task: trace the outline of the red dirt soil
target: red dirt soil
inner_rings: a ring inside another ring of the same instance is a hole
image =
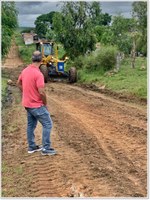
[[[51,136],[52,141],[52,145],[59,153],[54,156],[42,156],[39,151],[31,155],[27,153],[26,130],[26,112],[20,102],[21,98],[19,89],[15,86],[11,86],[11,90],[13,99],[13,104],[3,111],[2,126],[2,166],[5,167],[2,171],[2,185],[3,197],[147,197],[147,119],[146,106],[121,101],[97,92],[64,83],[50,82],[46,84],[46,91],[48,99],[48,106],[53,122],[53,128]],[[42,132],[41,124],[36,127],[35,135],[37,144],[41,144]],[[15,79],[18,75],[19,68],[15,68]]]

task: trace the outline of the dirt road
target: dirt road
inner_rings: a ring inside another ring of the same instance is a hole
[[[15,42],[13,41],[15,40],[12,40],[12,44],[10,48],[9,52],[6,58],[4,64],[3,62],[2,67],[13,68],[17,67],[18,66],[23,64],[23,62],[19,57],[18,47],[17,46]]]
[[[126,103],[87,89],[83,89],[77,86],[59,82],[51,82],[46,85],[46,91],[48,99],[48,106],[54,124],[51,137],[52,141],[52,145],[59,153],[55,156],[43,156],[38,152],[31,155],[27,153],[26,130],[26,112],[20,102],[21,98],[19,90],[15,86],[11,86],[11,89],[13,101],[12,105],[3,111],[2,124],[2,196],[5,197],[147,197],[147,123],[146,106],[134,104]],[[41,144],[41,136],[42,129],[39,123],[35,133],[37,144]],[[16,67],[16,78],[19,70]]]

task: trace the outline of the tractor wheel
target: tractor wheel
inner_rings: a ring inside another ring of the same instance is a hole
[[[77,71],[75,67],[71,67],[69,71],[69,82],[71,83],[75,83],[77,80]]]
[[[48,70],[46,65],[41,65],[40,67],[40,71],[41,71],[44,77],[44,82],[47,83],[48,81]]]

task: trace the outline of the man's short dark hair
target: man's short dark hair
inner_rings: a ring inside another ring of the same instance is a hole
[[[37,51],[35,51],[32,55],[32,62],[41,62],[42,60],[42,56],[41,52]]]

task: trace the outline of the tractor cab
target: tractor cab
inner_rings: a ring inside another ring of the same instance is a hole
[[[36,43],[36,50],[38,50],[44,55],[42,56],[46,56],[46,57],[50,55],[54,55],[54,50],[53,46],[54,44],[49,42],[45,43],[41,42],[40,43]]]

